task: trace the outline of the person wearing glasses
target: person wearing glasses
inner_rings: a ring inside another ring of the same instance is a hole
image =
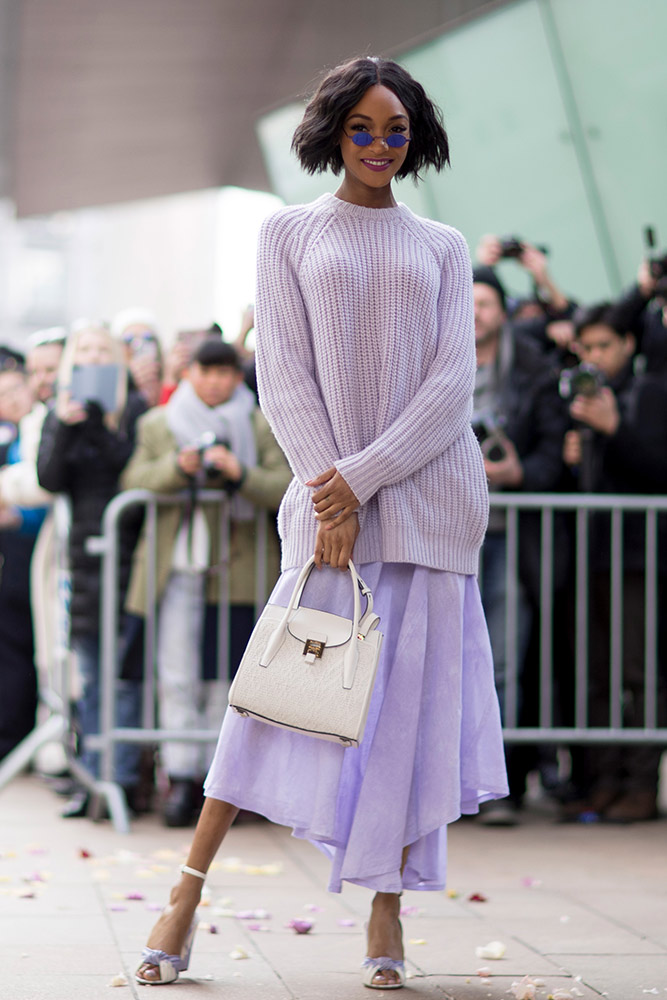
[[[265,220],[259,239],[256,315],[257,377],[261,406],[294,472],[279,514],[283,570],[270,602],[286,605],[300,569],[312,554],[321,572],[312,573],[303,599],[308,606],[345,613],[349,582],[344,572],[351,557],[373,592],[385,639],[364,737],[357,750],[227,714],[205,786],[206,799],[182,876],[150,937],[136,978],[148,984],[172,981],[186,968],[202,881],[239,807],[258,812],[318,845],[332,860],[329,890],[340,892],[344,881],[367,887],[374,893],[361,981],[374,989],[396,989],[405,983],[399,896],[403,889],[442,890],[445,884],[447,825],[483,801],[507,794],[499,714],[489,642],[475,575],[487,521],[488,495],[481,453],[470,424],[475,365],[471,264],[464,237],[451,227],[417,217],[394,197],[391,181],[449,163],[448,139],[439,114],[419,83],[395,62],[360,57],[326,74],[293,137],[293,147],[305,171],[343,174],[339,188],[310,204],[286,207]]]

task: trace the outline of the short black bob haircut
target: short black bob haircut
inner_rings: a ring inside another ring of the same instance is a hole
[[[216,366],[233,368],[242,371],[239,355],[233,345],[224,341],[219,336],[210,336],[201,343],[194,353],[191,363],[196,363],[204,368]]]
[[[597,326],[604,326],[610,329],[620,338],[625,338],[628,332],[623,323],[622,318],[617,308],[609,302],[605,301],[593,305],[581,307],[576,310],[573,319],[575,330],[575,334],[577,338],[590,327]]]
[[[449,145],[440,110],[431,102],[423,88],[404,68],[392,61],[376,57],[360,57],[344,63],[327,73],[307,106],[302,120],[294,134],[292,146],[304,170],[311,174],[331,169],[336,176],[344,169],[340,143],[344,122],[351,109],[356,106],[368,89],[377,84],[387,87],[399,98],[409,115],[411,140],[406,158],[396,176],[402,178],[412,175],[416,182],[419,178],[419,171],[431,165],[439,171],[449,164]]]

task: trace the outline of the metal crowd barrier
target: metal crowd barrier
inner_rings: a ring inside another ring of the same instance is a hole
[[[658,543],[658,518],[667,513],[667,497],[593,494],[496,494],[491,494],[491,507],[506,511],[506,669],[504,699],[504,737],[507,743],[561,743],[570,744],[621,743],[667,744],[664,695],[667,684],[666,668],[659,656],[660,599],[665,599],[659,588]],[[625,514],[643,514],[645,535],[643,583],[644,597],[644,643],[643,726],[630,728],[623,725],[623,531]],[[593,512],[607,512],[610,520],[610,594],[609,720],[607,726],[589,724],[590,702],[589,698],[590,584],[592,574],[589,564],[590,517]],[[520,513],[533,510],[540,516],[540,575],[537,620],[539,631],[538,678],[539,698],[533,724],[520,724],[519,699],[522,679],[518,653],[518,624]],[[570,515],[574,532],[573,560],[566,585],[571,589],[574,610],[573,649],[573,699],[571,724],[564,724],[555,710],[554,694],[560,679],[554,675],[554,637],[557,629],[567,627],[565,623],[554,620],[554,522],[559,511]]]
[[[188,493],[161,495],[145,489],[133,489],[117,495],[106,507],[100,536],[88,539],[87,548],[92,553],[100,555],[102,576],[100,634],[101,683],[100,734],[87,739],[87,746],[100,752],[100,780],[94,783],[94,791],[105,800],[114,825],[119,832],[129,832],[129,816],[125,799],[119,786],[113,782],[113,750],[117,743],[155,744],[165,741],[208,744],[217,742],[219,730],[175,731],[159,728],[156,716],[156,659],[158,603],[156,595],[157,531],[157,507],[179,503],[185,504],[191,499]],[[145,507],[144,529],[146,540],[147,585],[144,636],[144,671],[142,728],[120,728],[115,725],[115,687],[118,674],[120,609],[119,604],[119,525],[124,512],[138,505]],[[228,673],[229,584],[228,561],[230,524],[228,495],[224,491],[198,490],[197,503],[219,506],[221,557],[215,567],[223,597],[218,606],[217,652],[218,679],[226,681]],[[264,510],[256,513],[255,614],[258,618],[268,596],[266,564],[268,520]]]
[[[649,743],[667,746],[667,727],[661,700],[667,680],[659,655],[660,583],[658,560],[658,519],[667,513],[667,497],[621,495],[497,493],[491,496],[492,508],[504,510],[507,558],[505,576],[506,671],[504,689],[504,736],[507,743],[589,744],[600,743]],[[156,591],[157,515],[160,505],[188,502],[188,494],[160,495],[137,489],[117,495],[106,508],[100,537],[89,539],[89,550],[101,556],[101,715],[99,735],[88,739],[88,746],[100,751],[100,780],[95,780],[71,757],[72,772],[106,804],[117,831],[129,832],[129,817],[123,791],[113,782],[113,750],[118,743],[156,744],[165,741],[212,744],[218,739],[218,729],[185,733],[160,729],[156,719],[156,684],[157,608]],[[143,723],[140,729],[121,728],[114,725],[119,643],[119,523],[124,512],[137,504],[144,506],[148,573],[144,648]],[[623,721],[623,524],[625,514],[642,515],[645,523],[643,727],[629,728]],[[610,519],[610,600],[609,725],[589,724],[589,622],[591,570],[589,564],[590,516],[595,512],[606,512]],[[539,519],[539,593],[536,611],[537,637],[537,700],[532,718],[526,720],[520,701],[526,666],[518,661],[519,554],[521,542],[521,514],[532,511]],[[555,521],[561,514],[569,517],[574,533],[573,558],[567,583],[573,604],[572,703],[566,723],[554,696],[562,679],[554,671],[554,638],[566,625],[554,618]],[[54,651],[54,674],[41,698],[49,708],[50,717],[0,764],[0,788],[26,765],[43,742],[61,735],[66,745],[70,722],[66,639],[61,640]],[[218,504],[223,550],[219,567],[221,594],[228,593],[227,553],[229,526],[227,494],[219,491],[200,491],[199,501]],[[260,613],[267,595],[266,562],[267,517],[263,512],[257,516],[256,615]],[[219,605],[218,634],[218,677],[227,677],[228,602],[224,598]],[[59,506],[59,560],[63,561],[67,534],[66,507]]]
[[[42,665],[39,671],[38,684],[39,701],[36,727],[0,763],[0,790],[14,777],[30,764],[45,744],[60,741],[67,747],[70,728],[70,698],[69,612],[70,578],[68,555],[68,544],[71,521],[71,508],[68,498],[58,495],[47,518],[53,531],[53,550],[58,597],[58,607],[53,622],[54,641],[48,652],[49,662]]]

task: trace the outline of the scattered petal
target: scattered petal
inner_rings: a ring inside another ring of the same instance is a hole
[[[158,902],[147,902],[146,907],[147,910],[157,912],[161,911],[163,908],[163,904]]]
[[[125,895],[126,900],[141,901],[145,901],[145,895],[135,890],[132,890]]]
[[[39,845],[31,845],[26,848],[27,853],[33,855],[43,855],[49,852],[46,848]]]
[[[427,940],[422,938],[423,939],[419,939],[413,938],[414,939],[409,939],[409,943],[412,945],[425,945],[427,944]]]
[[[657,995],[659,994],[659,990],[655,987],[651,989],[644,989],[641,991],[645,994],[652,994]]]
[[[356,920],[349,918],[342,918],[337,921],[338,925],[342,927],[352,927],[356,926]]]
[[[559,918],[561,923],[565,924],[569,922],[571,918],[567,915],[563,915]]]
[[[248,953],[241,946],[237,946],[229,955],[230,958],[236,960],[248,959],[249,957]]]
[[[36,871],[35,871],[22,877],[24,882],[44,882],[48,881],[48,873]]]
[[[128,985],[126,977],[121,973],[114,975],[108,985],[111,987],[123,987]]]
[[[413,905],[401,907],[400,912],[400,916],[408,917],[417,915],[420,911],[419,912],[419,907]]]
[[[468,901],[475,902],[484,902],[488,901],[486,896],[479,892],[471,893],[468,897]]]
[[[491,971],[486,967],[482,967],[477,970],[476,974],[482,978],[487,978],[491,976]]]
[[[294,930],[298,934],[305,934],[310,932],[314,925],[313,922],[299,918],[295,918],[285,926]]]
[[[33,890],[29,889],[21,890],[17,893],[18,898],[31,899],[36,898],[36,894]]]
[[[255,932],[266,932],[270,929],[266,926],[256,922],[249,922],[246,926],[248,930]]]
[[[122,912],[127,911],[127,907],[125,905],[117,904],[112,904],[109,908],[110,911],[115,912]]]
[[[531,876],[526,876],[520,879],[521,883],[524,887],[533,888],[541,886],[542,884],[541,880],[534,878]]]
[[[454,899],[459,898],[460,894],[457,890],[453,889],[448,889],[447,888],[446,893],[447,898]]]
[[[522,980],[513,982],[509,990],[517,1000],[535,1000],[536,994],[536,987],[533,979],[529,976],[525,976]]]
[[[232,909],[220,907],[212,907],[212,913],[217,916],[222,917],[235,917],[236,915],[235,911]]]
[[[310,912],[316,913],[319,912],[324,912],[324,908],[316,904],[310,903],[304,905],[304,909]]]
[[[504,957],[506,950],[506,946],[501,941],[490,941],[487,945],[479,946],[474,950],[477,957],[482,959],[499,960]]]
[[[84,848],[80,848],[78,852],[78,856],[83,859],[91,858],[93,856],[91,852]]]

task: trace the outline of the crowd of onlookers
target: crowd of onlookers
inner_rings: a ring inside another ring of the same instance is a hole
[[[128,308],[108,324],[86,321],[33,335],[23,353],[0,347],[0,759],[33,730],[39,684],[48,684],[63,601],[54,552],[53,501],[57,494],[70,500],[68,639],[75,661],[73,749],[88,774],[99,774],[98,754],[85,740],[100,729],[100,560],[86,544],[100,532],[103,511],[116,493],[139,486],[176,499],[158,507],[156,585],[158,614],[155,664],[159,726],[175,732],[218,728],[227,691],[216,670],[220,561],[229,560],[228,662],[233,674],[255,621],[255,512],[275,514],[292,473],[258,406],[252,354],[245,345],[254,318],[248,309],[235,344],[226,342],[219,327],[182,331],[165,350],[152,314]],[[667,258],[642,262],[636,284],[616,302],[580,306],[552,281],[545,252],[520,240],[487,236],[478,246],[473,281],[477,367],[472,420],[482,448],[490,491],[663,494],[667,485]],[[540,773],[542,788],[559,802],[560,818],[630,822],[656,816],[660,746],[611,743],[570,749],[567,776],[555,748],[507,747],[511,798],[485,806],[480,819],[489,824],[516,823],[530,773]],[[148,556],[141,506],[126,511],[119,535],[120,616],[115,706],[117,726],[141,727]],[[623,529],[621,721],[630,728],[644,725],[645,547],[643,516],[628,514]],[[534,725],[538,697],[541,567],[540,514],[526,509],[519,517],[516,647],[519,672],[518,724]],[[591,513],[589,531],[588,725],[610,726],[610,515]],[[574,723],[574,530],[568,514],[554,517],[553,604],[554,722],[567,727]],[[492,644],[501,709],[505,713],[507,562],[506,512],[494,505],[482,554],[480,581]],[[169,826],[187,825],[197,816],[208,755],[204,744],[165,740],[157,764],[167,780],[159,805]],[[114,757],[114,776],[134,813],[151,808],[156,799],[155,749],[119,742]],[[68,797],[62,815],[84,816],[90,805],[90,788],[68,776],[65,757],[53,766]],[[494,268],[505,257],[530,274],[534,294],[520,300],[509,297]],[[197,499],[198,486],[226,491],[231,535],[223,546],[216,508]],[[665,598],[665,525],[658,519],[659,601]],[[271,527],[266,559],[269,584],[278,574],[278,538]],[[664,636],[658,631],[659,698],[665,698]]]

